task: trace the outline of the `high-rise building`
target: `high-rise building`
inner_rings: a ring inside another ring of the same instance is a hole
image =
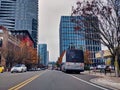
[[[9,30],[28,30],[33,39],[35,43],[35,47],[37,46],[37,42],[38,26],[38,0],[0,0],[0,25],[1,25],[5,27]]]
[[[47,61],[46,65],[48,65],[49,61],[49,51],[47,51]]]
[[[99,63],[100,60],[96,59],[95,57],[95,53],[101,50],[101,44],[98,38],[99,36],[96,34],[94,34],[94,30],[90,25],[91,21],[95,21],[96,20],[96,24],[97,26],[97,22],[96,18],[94,17],[91,18],[90,21],[88,19],[87,23],[87,27],[85,23],[86,22],[82,22],[88,17],[78,16],[72,16],[72,19],[71,16],[63,16],[61,17],[60,26],[60,31],[59,29],[60,33],[60,55],[61,55],[63,51],[68,49],[71,48],[79,49],[83,49],[84,51],[89,50],[91,54],[91,57],[90,57],[92,60],[93,64],[95,64],[95,65]],[[74,17],[74,20],[78,20],[79,22],[79,27],[77,22],[77,24],[73,22],[73,19]],[[96,38],[97,41],[91,40],[93,39],[88,39],[89,36],[93,38]],[[82,21],[79,21],[80,20]]]
[[[71,22],[71,17],[69,16],[63,16],[61,17],[60,28],[60,54],[65,50],[73,46],[76,46],[74,47],[79,49],[85,46],[85,35],[83,31],[79,32],[80,31],[75,31],[74,29],[75,25],[76,24]]]
[[[38,44],[38,54],[40,58],[40,62],[39,63],[46,66],[47,64],[47,44]]]

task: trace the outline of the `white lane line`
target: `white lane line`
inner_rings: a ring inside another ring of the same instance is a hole
[[[104,88],[95,84],[91,83],[79,78],[72,75],[69,75],[76,79],[83,82],[93,86],[99,88],[103,90],[108,90],[110,89]]]

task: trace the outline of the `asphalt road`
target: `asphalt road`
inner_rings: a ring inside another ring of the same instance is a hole
[[[36,71],[21,73],[9,73],[11,72],[0,73],[0,90],[110,90],[110,89],[94,84],[89,81],[89,80],[97,77],[88,75],[80,74],[67,74],[60,71],[50,70],[44,70],[42,71]]]

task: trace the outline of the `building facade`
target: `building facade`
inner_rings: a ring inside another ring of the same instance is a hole
[[[80,49],[80,48],[85,46],[85,35],[83,31],[74,31],[74,26],[75,28],[76,24],[71,22],[71,17],[69,16],[63,16],[61,17],[60,28],[60,32],[59,30],[60,36],[60,54],[61,56],[62,52],[72,46],[74,46],[78,49]]]
[[[47,66],[48,61],[47,60],[47,44],[38,44],[38,53],[40,60],[40,64],[44,65],[42,66]]]
[[[12,35],[19,39],[20,40],[22,40],[20,41],[24,43],[29,47],[33,47],[34,49],[34,40],[33,39],[27,30],[14,30],[10,31]]]
[[[37,38],[38,34],[37,36],[38,32],[38,0],[0,0],[0,25],[4,26],[5,27],[9,30],[28,30],[30,34],[34,40],[35,44],[35,48],[37,45],[38,38],[37,40]]]
[[[17,38],[12,35],[11,34],[7,29],[1,26],[0,27],[0,65],[4,66],[5,67],[9,67],[13,64],[11,60],[14,59],[11,57],[14,57],[13,54],[14,56],[13,51],[19,51],[20,49],[20,45],[21,41]],[[8,59],[7,57],[8,55]]]
[[[107,64],[107,62],[110,61],[110,64],[114,65],[114,62],[112,60],[112,56],[109,50],[102,50],[100,51],[95,54],[96,58],[101,59],[99,60],[103,60],[104,64],[108,65]]]
[[[93,18],[89,21],[89,19],[86,26],[86,23],[82,21],[87,18],[86,17],[78,16],[72,16],[72,17],[71,19],[71,16],[63,16],[61,17],[60,26],[60,31],[59,29],[60,37],[59,35],[60,39],[60,55],[61,55],[63,51],[68,49],[72,47],[74,47],[76,49],[83,49],[83,51],[89,50],[91,53],[91,55],[90,60],[91,58],[94,65],[95,65],[99,63],[100,63],[98,59],[96,58],[95,57],[95,53],[101,50],[101,44],[98,39],[98,37],[95,33],[94,35],[94,31],[93,29],[90,25],[91,22],[90,21],[94,21],[96,20]],[[78,27],[78,24],[74,23],[72,19],[73,19],[74,17],[74,20],[81,20]],[[89,39],[88,40],[88,36],[93,37],[91,38],[96,38],[97,42],[93,41],[95,40]],[[80,25],[82,27],[79,27]]]

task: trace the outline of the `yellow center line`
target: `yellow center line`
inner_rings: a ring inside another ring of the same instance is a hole
[[[36,76],[27,82],[14,89],[14,90],[18,90],[29,83],[35,79],[39,77],[39,75],[36,75]]]
[[[42,74],[36,75],[26,80],[15,86],[7,90],[17,90],[21,88],[31,82],[35,79],[39,77],[41,75],[47,71],[43,71],[45,72],[40,73]]]
[[[17,85],[7,90],[16,90],[14,89],[26,83],[35,77],[37,76],[34,76],[30,78]]]

